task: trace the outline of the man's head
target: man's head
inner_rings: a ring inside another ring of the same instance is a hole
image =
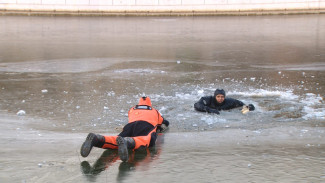
[[[214,93],[215,101],[216,99],[217,103],[223,103],[226,95],[224,90],[222,89],[216,89]]]
[[[142,97],[141,97],[139,101],[139,104],[137,105],[143,105],[152,106],[151,101],[152,100],[148,97],[144,97],[146,96]]]

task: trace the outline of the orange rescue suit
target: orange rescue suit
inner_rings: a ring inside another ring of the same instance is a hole
[[[142,98],[140,98],[139,104],[129,110],[128,115],[129,119],[129,123],[131,123],[137,121],[145,121],[151,124],[155,127],[158,125],[161,125],[163,121],[163,119],[161,115],[157,110],[152,107],[151,106],[151,101],[149,97],[148,97],[144,99]]]
[[[128,113],[129,121],[129,122],[123,129],[123,130],[119,135],[123,137],[126,137],[123,135],[128,134],[129,130],[130,132],[130,127],[132,128],[132,124],[136,124],[136,122],[145,122],[150,123],[154,127],[144,135],[136,136],[133,135],[129,137],[131,137],[135,140],[135,145],[134,149],[138,149],[142,146],[147,147],[149,147],[152,137],[155,142],[157,136],[156,134],[157,126],[160,126],[164,120],[160,113],[155,109],[152,107],[150,98],[148,97],[142,97],[137,105],[131,108]],[[113,149],[117,149],[117,145],[116,138],[119,136],[104,136],[105,138],[105,143],[102,148],[106,149],[108,148]],[[134,129],[131,129],[132,133]],[[149,126],[145,127],[146,128]],[[125,135],[128,136],[130,135]]]

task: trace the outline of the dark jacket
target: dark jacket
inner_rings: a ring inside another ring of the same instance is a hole
[[[214,96],[204,96],[206,97],[202,97],[199,101],[194,104],[194,108],[198,111],[204,112],[213,113],[219,114],[219,111],[222,110],[229,110],[234,108],[241,107],[245,105],[244,103],[238,100],[231,98],[225,98],[224,102],[220,104],[218,103],[217,102]],[[250,110],[254,110],[255,109],[253,105],[251,103],[249,106]]]

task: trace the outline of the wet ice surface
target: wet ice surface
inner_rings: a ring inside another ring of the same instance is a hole
[[[324,99],[324,51],[324,15],[311,16],[267,17],[167,18],[111,18],[107,19],[95,18],[4,17],[0,17],[0,24],[6,23],[6,29],[0,29],[0,51],[7,50],[0,55],[0,104],[1,134],[0,182],[170,182],[265,182],[321,182],[325,180],[324,163],[325,108]],[[171,124],[168,133],[159,136],[157,147],[146,154],[142,152],[136,153],[129,163],[124,164],[114,156],[116,152],[94,148],[89,157],[83,159],[79,154],[79,147],[89,131],[112,136],[118,133],[117,128],[127,124],[127,110],[137,103],[142,95],[150,96],[153,104]],[[241,114],[239,109],[222,111],[220,116],[196,112],[192,106],[200,97],[213,94],[215,88],[224,88],[228,96],[256,106],[256,110],[245,115]],[[73,37],[66,36],[65,32],[74,32]],[[15,26],[7,22],[19,22]],[[138,26],[145,23],[146,29]]]
[[[29,124],[36,128],[58,131],[95,131],[112,132],[118,126],[124,126],[127,122],[127,110],[138,102],[138,98],[144,95],[150,96],[155,107],[168,119],[172,120],[171,132],[196,131],[204,131],[215,130],[221,127],[232,128],[254,129],[277,126],[283,122],[288,125],[291,123],[302,124],[322,125],[324,119],[325,110],[322,92],[321,78],[323,73],[316,73],[305,71],[253,71],[249,73],[245,71],[219,72],[219,66],[212,67],[201,64],[195,64],[184,61],[180,64],[170,61],[161,62],[157,61],[128,61],[115,64],[110,67],[104,64],[102,69],[95,71],[84,70],[84,72],[72,73],[44,73],[40,74],[30,68],[23,78],[17,73],[7,74],[10,82],[16,81],[17,85],[23,89],[16,88],[11,92],[5,92],[12,89],[4,87],[2,89],[4,96],[2,104],[6,109],[19,115],[36,116],[52,119],[50,124]],[[240,108],[229,111],[223,111],[221,116],[196,112],[192,106],[200,97],[213,94],[215,88],[224,88],[227,92],[227,96],[242,100],[245,104],[253,103],[256,107],[256,111],[244,115],[240,114]],[[205,67],[209,70],[203,75],[199,72]],[[87,64],[85,60],[80,61],[90,66],[93,59],[89,59]],[[12,92],[16,93],[17,98],[12,99]],[[13,69],[10,62],[5,68]],[[61,67],[65,67],[66,62],[62,60]],[[266,76],[274,74],[271,79]],[[53,61],[43,61],[48,62],[50,66]],[[286,83],[281,82],[285,77]],[[105,63],[105,58],[100,61]],[[43,80],[47,82],[39,84]],[[186,70],[191,67],[191,71]]]

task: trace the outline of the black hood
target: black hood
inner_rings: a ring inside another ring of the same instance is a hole
[[[226,98],[226,94],[224,90],[222,89],[216,89],[214,93],[213,101],[216,106],[220,106],[224,104],[225,103],[225,99],[222,103],[218,103],[216,100],[216,96],[220,94],[224,95]]]
[[[214,98],[219,94],[225,95],[223,96],[226,97],[226,94],[224,90],[222,89],[216,89],[214,93]]]

